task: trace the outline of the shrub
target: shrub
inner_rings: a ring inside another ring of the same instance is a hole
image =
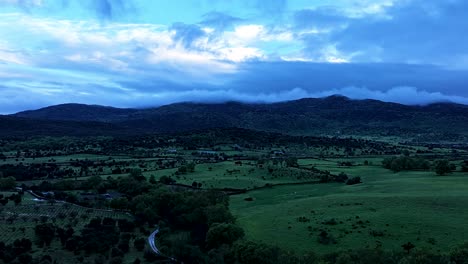
[[[347,180],[346,183],[348,185],[353,185],[362,183],[361,180],[361,178],[359,177],[354,177],[352,178]]]
[[[323,222],[322,223],[322,224],[327,225],[336,225],[337,223],[337,221],[333,218],[327,220]]]
[[[318,238],[318,242],[321,244],[327,245],[330,244],[336,244],[337,242],[335,238],[330,234],[324,230],[322,230],[319,235]]]
[[[451,168],[450,164],[448,160],[440,160],[435,163],[435,171],[437,175],[444,175],[451,172],[452,169]]]

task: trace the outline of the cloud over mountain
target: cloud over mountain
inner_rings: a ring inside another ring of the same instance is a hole
[[[1,94],[4,102],[0,112],[8,112],[55,103],[75,102],[131,106],[156,105],[186,100],[209,101],[235,100],[246,101],[278,101],[340,93],[353,98],[369,98],[413,104],[447,100],[466,103],[468,77],[468,38],[466,38],[468,6],[464,1],[456,0],[433,3],[419,0],[385,0],[319,1],[312,3],[305,1],[228,1],[206,0],[195,3],[179,0],[171,4],[160,1],[136,0],[57,1],[47,0],[0,0],[0,68]]]

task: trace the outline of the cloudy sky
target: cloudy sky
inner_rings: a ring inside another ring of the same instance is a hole
[[[216,102],[230,100],[253,102],[270,102],[342,94],[352,98],[370,98],[408,104],[423,104],[438,101],[451,101],[468,104],[468,1],[460,0],[173,0],[0,0],[0,114],[70,102],[109,105],[121,107],[145,107],[183,101]]]

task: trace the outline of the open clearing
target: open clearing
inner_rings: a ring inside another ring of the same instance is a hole
[[[325,169],[335,173],[344,172],[351,176],[361,176],[363,184],[349,186],[335,183],[329,184],[289,186],[280,186],[231,197],[231,208],[239,223],[244,228],[248,239],[258,240],[289,249],[304,252],[310,250],[319,253],[326,253],[342,249],[383,247],[381,248],[401,250],[401,245],[410,241],[419,248],[427,248],[437,250],[444,250],[456,245],[468,237],[468,227],[466,223],[468,216],[468,174],[454,173],[449,176],[436,176],[434,172],[406,172],[394,173],[381,167],[378,159],[374,159],[371,166],[340,167],[335,160],[301,160],[300,164],[314,166],[320,169]],[[336,240],[336,244],[325,245],[318,242],[318,236],[323,229]],[[243,199],[251,196],[255,201],[248,202]],[[361,164],[363,159],[356,159],[354,164]]]

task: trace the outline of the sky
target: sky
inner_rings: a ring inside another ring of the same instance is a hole
[[[275,102],[310,97],[321,97],[338,94],[357,99],[371,99],[408,104],[425,104],[444,101],[468,104],[468,1],[461,0],[167,0],[0,0],[0,115],[62,103],[78,103],[108,105],[118,107],[150,107],[184,101],[207,102],[239,101],[246,102]]]

